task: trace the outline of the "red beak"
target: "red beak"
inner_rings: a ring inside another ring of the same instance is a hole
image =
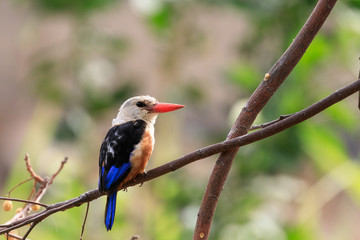
[[[150,108],[151,111],[155,113],[163,113],[172,111],[180,109],[186,106],[184,106],[184,105],[168,103],[163,103],[159,102],[154,105],[154,106]]]

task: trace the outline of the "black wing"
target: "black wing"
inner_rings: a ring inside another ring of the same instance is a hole
[[[142,120],[136,120],[117,125],[111,128],[108,132],[100,148],[99,161],[99,192],[113,192],[128,174],[131,170],[130,161],[130,155],[136,145],[140,142],[146,127],[146,123]]]

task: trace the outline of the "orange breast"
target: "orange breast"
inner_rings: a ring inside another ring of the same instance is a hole
[[[153,150],[154,143],[154,139],[149,130],[147,129],[146,129],[143,136],[142,140],[136,145],[130,157],[131,169],[130,173],[128,175],[119,186],[119,189],[125,183],[131,180],[137,176],[138,174],[143,173]]]

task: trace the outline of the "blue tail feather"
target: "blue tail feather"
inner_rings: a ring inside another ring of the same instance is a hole
[[[114,191],[112,194],[107,197],[107,200],[105,214],[105,224],[108,232],[112,228],[115,216],[116,202],[117,195],[117,191]]]
[[[104,183],[105,188],[107,191],[114,186],[115,183],[119,181],[119,179],[124,178],[126,178],[125,177],[130,169],[130,163],[128,162],[119,167],[119,168],[115,166],[111,166],[108,172],[107,173]],[[104,174],[104,170],[102,170],[102,175]]]

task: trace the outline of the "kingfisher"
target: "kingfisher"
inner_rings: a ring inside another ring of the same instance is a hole
[[[154,125],[158,114],[173,111],[185,107],[184,105],[158,102],[154,97],[148,96],[136,96],[127,100],[122,104],[116,117],[112,122],[112,126],[105,137],[100,149],[99,160],[99,179],[98,186],[99,192],[107,194],[107,199],[105,211],[105,224],[107,231],[111,230],[114,222],[116,204],[117,192],[125,183],[135,178],[138,174],[143,173],[153,150],[155,140],[154,137]]]

